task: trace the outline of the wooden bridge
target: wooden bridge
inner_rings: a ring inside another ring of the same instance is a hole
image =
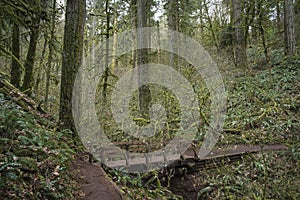
[[[199,159],[196,153],[199,150],[192,147],[188,148],[183,154],[175,151],[171,154],[163,153],[161,155],[149,156],[144,150],[136,153],[131,153],[129,154],[124,151],[120,155],[120,149],[118,148],[109,147],[102,149],[99,152],[97,158],[101,160],[101,163],[107,167],[111,168],[129,170],[129,172],[137,172],[146,171],[150,169],[158,168],[173,167],[171,168],[185,167],[190,168],[194,170],[202,168],[211,168],[214,166],[219,165],[225,162],[228,163],[233,162],[237,160],[241,160],[243,155],[251,153],[254,153],[266,151],[275,151],[286,150],[287,148],[286,146],[279,144],[273,145],[236,145],[220,147],[215,147],[205,158]],[[139,150],[145,148],[136,144],[132,145],[129,141],[129,143],[120,143],[119,147],[125,147],[126,150],[133,146]]]

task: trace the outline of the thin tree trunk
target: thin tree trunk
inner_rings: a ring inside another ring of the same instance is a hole
[[[134,27],[138,28],[137,19],[137,0],[132,0],[130,6],[130,8],[132,15],[134,26]],[[132,54],[131,56],[133,61],[132,64],[132,68],[135,68],[137,64],[137,51],[134,46],[133,49]],[[132,38],[133,40],[137,40],[136,39],[133,35]]]
[[[169,0],[168,3],[168,28],[174,31],[179,31],[179,17],[178,8],[179,10],[178,0]],[[175,46],[176,40],[175,36],[172,34],[170,37],[171,42],[169,43],[171,51],[176,52]],[[173,67],[175,66],[176,55],[173,54],[175,53],[169,53],[169,65]]]
[[[107,94],[107,83],[109,74],[109,70],[108,65],[109,65],[108,61],[109,47],[109,39],[110,21],[110,17],[109,4],[109,0],[106,0],[105,10],[106,14],[106,47],[105,64],[104,78],[103,89],[103,97],[104,103],[106,102]]]
[[[235,65],[237,66],[244,67],[248,66],[246,64],[247,60],[246,51],[245,37],[243,25],[242,14],[242,8],[240,0],[232,0],[233,19],[235,36],[234,45],[234,53]]]
[[[17,88],[21,87],[20,86],[21,72],[21,68],[20,64],[16,61],[16,59],[20,59],[20,33],[18,24],[14,23],[13,27],[12,42],[12,52],[15,57],[16,58],[12,58],[11,76],[11,80],[10,82]]]
[[[115,69],[117,69],[117,58],[115,57],[117,48],[117,33],[116,29],[117,23],[117,13],[114,13],[113,31],[113,46],[112,53],[113,55],[111,67],[111,71],[114,75],[115,73]]]
[[[37,13],[37,16],[33,18],[32,22],[30,38],[29,46],[25,63],[24,65],[25,69],[25,74],[23,84],[21,90],[26,92],[29,95],[31,95],[32,91],[33,81],[33,71],[35,59],[36,51],[37,44],[39,35],[39,28],[40,18]]]
[[[296,42],[299,49],[300,46],[300,0],[296,0],[295,4],[294,8],[295,7],[295,32]]]
[[[53,0],[52,10],[51,25],[50,35],[49,46],[49,53],[47,62],[46,73],[46,80],[45,97],[45,106],[47,110],[48,108],[48,102],[49,94],[50,80],[52,65],[53,52],[54,48],[55,31],[55,27],[56,9],[56,0]]]
[[[41,81],[42,78],[40,77],[44,74],[40,74],[42,73],[42,70],[44,66],[44,59],[46,51],[46,50],[48,43],[48,37],[46,33],[45,32],[44,39],[44,43],[42,52],[41,59],[39,63],[38,71],[36,75],[36,81],[34,87],[33,92],[38,100],[38,93],[39,85]]]
[[[294,5],[293,0],[285,0],[284,3],[284,7],[285,31],[286,52],[289,55],[295,55],[296,53],[296,47],[295,30],[295,19],[294,21],[295,16],[294,9]]]
[[[213,25],[212,20],[209,14],[209,9],[208,9],[206,1],[203,2],[204,10],[206,12],[207,18],[209,25],[209,31],[211,32],[215,46],[218,48],[219,47],[217,39],[215,32],[213,28]]]
[[[157,34],[158,40],[157,38],[158,43],[157,56],[157,63],[161,63],[161,51],[160,36],[160,32],[159,21],[157,21]]]
[[[150,89],[148,85],[144,85],[139,88],[139,105],[141,113],[141,117],[148,120],[150,119],[149,112],[149,108],[151,100],[151,96]],[[146,64],[148,60],[147,53],[147,49],[140,49],[141,47],[146,45],[148,41],[146,40],[148,39],[144,32],[140,30],[138,30],[138,53],[137,57],[138,63],[138,67],[140,67],[140,65]],[[137,28],[142,28],[147,26],[147,14],[146,7],[147,9],[146,0],[138,0],[137,3]],[[139,69],[139,73],[142,73],[146,78],[147,76],[147,72],[145,71],[140,71]],[[139,82],[141,82],[141,77],[139,74]]]
[[[249,2],[248,8],[246,12],[248,14],[245,17],[245,46],[247,46],[249,35],[249,29],[254,20],[255,10],[255,5],[256,7],[255,1],[250,1],[252,2]]]
[[[280,1],[282,0],[277,0],[276,3],[276,18],[277,28],[277,32],[280,33],[281,31],[281,16]]]
[[[264,13],[262,5],[262,0],[259,0],[258,6],[258,10],[259,14],[258,15],[258,22],[259,28],[261,35],[262,42],[264,50],[265,57],[266,59],[266,63],[270,62],[269,61],[268,49],[267,46],[266,41],[265,30],[263,24],[263,18],[265,13]]]

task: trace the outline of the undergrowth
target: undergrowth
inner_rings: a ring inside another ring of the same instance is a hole
[[[291,142],[299,141],[300,119],[299,121],[300,97],[300,58],[291,58],[287,57],[280,61],[282,62],[270,63],[274,65],[264,70],[254,72],[252,75],[239,77],[233,81],[228,83],[229,89],[227,117],[225,125],[225,129],[227,133],[222,135],[222,143],[264,144],[275,143],[283,143],[288,140]]]
[[[222,146],[229,144],[256,144],[262,146],[266,144],[283,144],[287,146],[288,150],[281,152],[273,152],[254,154],[243,156],[243,160],[230,164],[225,164],[214,169],[196,172],[184,178],[185,184],[196,185],[202,189],[196,191],[197,199],[294,199],[300,199],[299,184],[300,176],[299,172],[300,164],[300,111],[300,57],[284,57],[284,58],[273,60],[267,67],[263,67],[247,75],[240,75],[234,78],[232,77],[226,82],[228,89],[228,105],[227,116],[223,134],[217,145]],[[178,188],[172,188],[172,191],[179,195],[187,195],[188,191],[178,192]]]
[[[261,153],[244,156],[243,160],[229,165],[225,165],[211,170],[203,170],[182,178],[182,184],[192,188],[196,185],[200,188],[196,193],[198,199],[299,199],[299,174],[300,156],[299,152],[300,112],[300,58],[295,58],[286,57],[281,60],[277,59],[267,67],[254,71],[249,75],[237,77],[226,82],[228,93],[227,115],[224,132],[219,141],[218,145],[236,144],[257,144],[261,145],[278,143],[287,145],[288,150],[284,152]],[[0,93],[0,176],[0,195],[2,199],[75,199],[76,197],[73,191],[76,186],[68,170],[68,162],[74,154],[73,150],[69,148],[69,132],[60,132],[48,127],[46,122],[24,111],[6,97]],[[128,199],[182,199],[181,194],[170,184],[164,186],[158,176],[158,172],[154,172],[150,179],[146,182],[142,174],[131,175],[117,171],[110,171],[110,176],[119,186]]]
[[[68,132],[59,132],[54,129],[50,129],[45,126],[46,121],[24,111],[9,98],[0,93],[0,170],[0,193],[1,199],[74,199],[73,193],[75,185],[68,170],[68,163],[74,154],[73,150],[69,148],[68,142],[70,137]]]
[[[175,194],[167,187],[163,186],[158,176],[158,171],[151,172],[152,174],[151,178],[145,182],[146,178],[144,177],[149,177],[149,173],[141,174],[129,174],[123,171],[113,170],[109,170],[109,174],[112,180],[117,183],[125,197],[129,199],[143,199],[147,200],[156,199],[172,199],[176,200],[183,199],[182,197]]]
[[[277,152],[245,155],[243,160],[229,165],[225,165],[216,169],[203,171],[199,172],[196,179],[194,181],[202,184],[202,189],[197,192],[197,199],[278,199],[299,199],[299,171],[298,173],[300,156],[299,151],[299,145],[297,145],[285,152]]]
[[[111,177],[122,189],[125,195],[130,199],[181,199],[184,197],[188,199],[189,193],[196,193],[197,199],[299,199],[299,183],[300,177],[299,173],[300,161],[299,147],[300,117],[300,58],[296,57],[286,57],[280,59],[276,57],[268,66],[252,72],[246,75],[240,75],[234,78],[225,77],[228,94],[227,116],[223,133],[217,145],[222,146],[230,144],[255,144],[259,145],[272,144],[283,144],[287,146],[288,150],[281,152],[275,152],[252,154],[243,157],[243,160],[232,164],[228,164],[209,170],[204,170],[183,176],[179,180],[178,187],[168,183],[168,187],[162,186],[161,182],[154,173],[151,183],[144,183],[142,175],[131,175],[117,171],[111,172]]]

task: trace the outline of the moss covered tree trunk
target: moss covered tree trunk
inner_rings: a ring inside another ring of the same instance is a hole
[[[52,8],[51,23],[50,35],[49,46],[49,51],[47,63],[46,74],[46,79],[45,96],[45,104],[47,110],[48,108],[49,90],[50,86],[50,78],[52,66],[52,62],[54,50],[55,34],[55,27],[56,9],[56,0],[53,0]]]
[[[15,57],[16,58],[12,58],[11,77],[11,78],[10,82],[17,88],[21,87],[20,86],[21,72],[21,67],[19,63],[18,63],[16,59],[20,59],[20,34],[19,27],[17,23],[14,23],[13,27],[12,40],[12,52]]]
[[[73,87],[76,75],[82,62],[83,49],[84,29],[86,8],[86,4],[85,0],[68,0],[67,4],[65,20],[64,36],[63,55],[62,70],[60,100],[60,108],[59,119],[63,124],[63,128],[69,129],[75,132],[75,128],[74,121],[72,115],[72,95]]]
[[[26,92],[29,95],[31,95],[32,91],[33,83],[33,70],[36,52],[37,45],[38,41],[39,33],[39,27],[40,19],[39,12],[37,12],[35,17],[32,18],[32,24],[30,28],[31,30],[29,46],[26,58],[25,65],[24,63],[25,70],[25,74],[24,79],[21,90]]]

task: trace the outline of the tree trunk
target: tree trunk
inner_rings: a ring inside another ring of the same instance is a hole
[[[49,96],[50,78],[52,66],[52,62],[54,46],[55,36],[55,27],[56,9],[56,0],[53,0],[52,10],[51,23],[50,35],[49,46],[49,53],[47,62],[46,73],[46,80],[45,97],[45,106],[48,111],[48,100]]]
[[[209,30],[211,33],[215,46],[218,48],[219,45],[218,44],[216,33],[215,33],[213,25],[213,21],[209,13],[209,9],[207,5],[207,2],[205,1],[203,2],[203,6],[206,16],[207,16],[207,20],[209,25]]]
[[[263,48],[264,48],[264,52],[266,60],[266,62],[267,64],[270,60],[268,53],[268,49],[266,39],[265,29],[264,28],[263,23],[265,12],[263,6],[263,1],[261,0],[259,0],[258,5],[258,23],[261,36]]]
[[[284,3],[284,19],[285,35],[285,39],[286,53],[289,55],[295,55],[296,53],[296,44],[295,35],[295,31],[294,16],[295,18],[294,5],[293,0],[285,0]]]
[[[235,37],[234,44],[234,57],[235,65],[241,67],[246,67],[247,58],[246,53],[245,35],[244,32],[242,16],[242,8],[240,0],[232,0],[232,12],[234,28]]]
[[[116,54],[117,42],[117,29],[116,31],[117,23],[117,17],[118,17],[117,13],[114,13],[113,32],[113,44],[112,55],[115,55]],[[117,69],[117,58],[115,56],[112,58],[111,71],[114,75],[115,73],[115,69]],[[116,8],[115,9],[116,11]]]
[[[38,14],[37,12],[36,17],[33,17],[32,22],[30,38],[29,46],[25,63],[24,65],[25,69],[25,74],[23,84],[21,90],[28,94],[30,96],[32,92],[33,80],[33,69],[35,60],[36,50],[39,34],[39,25],[40,21],[39,12]]]
[[[16,58],[12,58],[11,77],[11,78],[10,82],[17,88],[21,87],[20,86],[21,72],[21,68],[20,64],[16,61],[16,59],[20,59],[20,33],[18,24],[14,23],[13,27],[12,40],[12,52],[15,57]]]
[[[74,83],[78,70],[82,63],[83,48],[84,30],[85,19],[86,9],[86,4],[85,0],[67,0],[66,17],[64,32],[63,58],[62,67],[61,87],[60,98],[60,108],[59,119],[63,124],[63,128],[69,129],[76,133],[74,121],[72,115],[72,94]]]
[[[281,11],[280,4],[281,0],[277,0],[276,3],[276,16],[277,30],[279,34],[278,34],[280,37],[281,27]]]
[[[174,31],[178,31],[178,24],[176,19],[177,13],[177,0],[168,0],[168,14],[167,18],[169,30],[170,29]],[[167,54],[169,55],[169,66],[170,66],[174,67],[175,63],[175,58],[174,53],[169,52],[171,53]],[[170,49],[173,51],[174,51],[175,37],[174,35],[169,36],[171,37]],[[174,11],[175,9],[175,13]]]
[[[44,35],[44,41],[43,48],[40,61],[39,60],[39,65],[36,75],[36,80],[33,88],[33,92],[37,100],[38,98],[39,100],[39,94],[38,89],[39,91],[39,86],[42,80],[44,74],[42,73],[44,66],[44,61],[46,50],[48,43],[48,37],[46,33]]]
[[[295,32],[296,42],[299,49],[300,46],[300,0],[296,0],[295,5],[295,19],[294,17],[295,21]]]
[[[103,97],[104,103],[106,103],[107,95],[107,84],[109,73],[109,62],[108,64],[109,56],[109,40],[110,34],[109,36],[110,26],[110,17],[109,4],[109,0],[106,0],[105,8],[106,18],[106,46],[105,63],[104,79],[103,88]]]
[[[244,36],[245,42],[244,41],[246,47],[247,46],[249,35],[249,29],[250,27],[253,23],[255,16],[255,8],[256,6],[255,1],[250,1],[248,5],[248,7],[246,11],[247,15],[245,17],[245,38]]]
[[[139,88],[139,104],[141,115],[141,117],[148,120],[150,119],[149,112],[149,108],[151,100],[151,96],[150,89],[148,85],[144,85]],[[137,28],[142,28],[147,26],[147,14],[146,7],[147,9],[146,0],[138,0],[137,3]],[[146,64],[148,60],[147,53],[147,49],[138,49],[138,53],[137,57],[138,63],[138,67],[140,67],[140,65]],[[141,47],[146,45],[148,41],[146,36],[143,31],[139,30],[138,31],[138,48],[142,48]],[[145,71],[138,71],[141,73],[146,77],[147,77],[146,73],[148,73]],[[140,75],[139,77],[139,82],[143,81],[141,80],[140,79]]]

